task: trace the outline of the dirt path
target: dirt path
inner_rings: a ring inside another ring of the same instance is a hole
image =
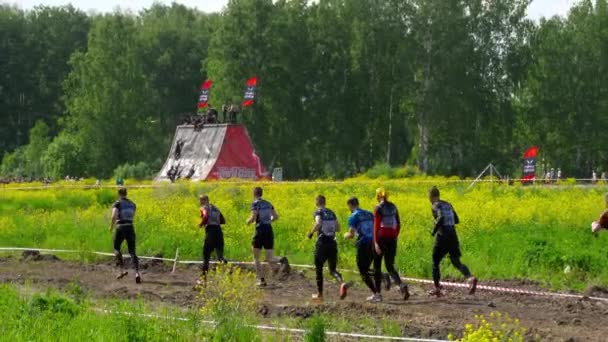
[[[608,334],[608,303],[586,300],[545,298],[519,295],[501,294],[479,291],[476,296],[468,296],[461,290],[447,290],[447,295],[440,299],[431,299],[425,295],[428,288],[411,285],[412,298],[406,302],[399,300],[396,289],[384,294],[385,301],[380,304],[369,304],[364,301],[369,292],[361,285],[355,286],[343,302],[337,298],[337,286],[332,282],[326,281],[326,300],[324,304],[310,304],[310,296],[315,290],[314,279],[301,272],[294,271],[287,278],[264,290],[265,298],[259,315],[269,319],[277,316],[306,317],[320,311],[344,317],[367,317],[380,320],[387,317],[402,322],[402,332],[406,336],[437,338],[445,339],[450,332],[459,333],[466,323],[471,323],[475,314],[488,314],[493,311],[499,311],[521,319],[523,326],[530,328],[532,334],[538,334],[543,340],[560,341],[605,341]],[[109,262],[101,264],[82,264],[49,259],[24,261],[16,258],[0,258],[0,283],[28,284],[41,289],[49,287],[63,288],[74,281],[95,297],[132,299],[142,297],[150,304],[163,304],[181,307],[194,307],[198,305],[193,285],[199,270],[194,267],[179,268],[175,274],[171,274],[169,265],[147,265],[141,274],[145,282],[137,286],[129,274],[124,280],[114,280],[116,271]],[[509,283],[508,286],[518,285],[533,289],[534,285]],[[352,331],[362,331],[362,327],[352,325]]]

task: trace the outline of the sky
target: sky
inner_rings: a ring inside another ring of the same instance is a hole
[[[0,3],[6,3],[15,4],[24,9],[30,9],[37,5],[46,5],[50,6],[57,5],[62,5],[70,3],[75,7],[79,8],[85,11],[106,12],[111,11],[119,7],[122,9],[128,9],[135,12],[148,7],[154,2],[158,2],[170,4],[173,0],[0,0]],[[529,8],[528,13],[529,17],[533,19],[538,19],[541,17],[549,17],[555,15],[563,15],[567,14],[568,10],[576,0],[534,0]],[[175,0],[175,2],[181,3],[189,7],[195,7],[204,12],[219,12],[228,0]]]

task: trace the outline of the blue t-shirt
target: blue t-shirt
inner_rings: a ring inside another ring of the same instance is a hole
[[[373,240],[374,218],[373,214],[371,212],[358,208],[351,214],[348,220],[348,224],[350,228],[354,228],[357,233],[357,247],[362,245],[370,242]]]

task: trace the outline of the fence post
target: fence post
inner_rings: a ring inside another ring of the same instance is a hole
[[[179,248],[177,248],[176,251],[176,253],[173,266],[171,274],[175,272],[178,259],[179,253]]]

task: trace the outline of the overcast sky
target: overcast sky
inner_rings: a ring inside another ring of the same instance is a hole
[[[97,12],[104,12],[111,11],[118,7],[136,12],[144,8],[148,7],[154,2],[171,3],[171,0],[71,0],[0,0],[0,3],[6,3],[17,4],[20,8],[29,9],[39,4],[50,5],[61,5],[71,3],[76,7],[86,11],[93,10]],[[536,19],[544,16],[563,15],[567,14],[569,7],[577,0],[534,0],[529,9],[529,17]],[[207,12],[215,12],[221,10],[223,6],[227,3],[227,0],[176,0],[175,2],[181,3],[191,7],[196,7],[200,10]]]

